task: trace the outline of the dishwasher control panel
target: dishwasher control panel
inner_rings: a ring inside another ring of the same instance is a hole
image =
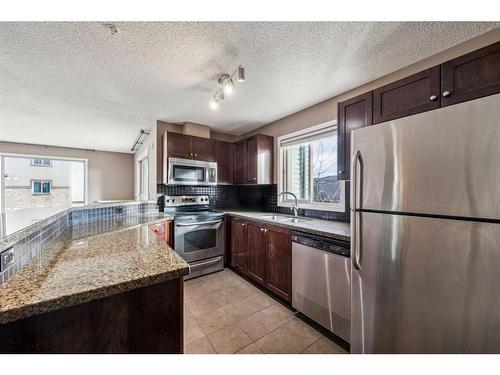
[[[342,241],[323,237],[294,231],[292,234],[292,241],[298,243],[321,250],[325,251],[339,255],[350,257],[350,243]]]

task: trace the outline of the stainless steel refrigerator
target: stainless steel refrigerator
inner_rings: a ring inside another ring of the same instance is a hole
[[[351,353],[500,353],[500,94],[352,131],[351,151],[351,223],[352,227],[351,250],[352,279],[351,300]]]

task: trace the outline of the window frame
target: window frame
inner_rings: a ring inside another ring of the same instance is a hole
[[[31,166],[40,167],[52,167],[52,159],[46,158],[31,158]],[[48,160],[48,164],[44,164],[43,162]],[[36,163],[36,161],[40,161],[40,164]]]
[[[35,196],[44,195],[51,195],[52,193],[52,180],[50,179],[32,179],[31,181],[31,185],[32,195],[37,195]],[[43,187],[44,183],[48,183],[49,185],[49,192],[43,192]],[[36,183],[39,182],[40,184],[40,192],[35,192],[35,183]]]
[[[278,192],[277,205],[280,207],[292,207],[294,200],[290,195],[279,197],[279,193],[283,192],[284,188],[284,160],[284,147],[281,147],[281,143],[291,138],[305,138],[311,135],[311,133],[326,130],[327,128],[331,128],[337,132],[337,138],[338,136],[338,130],[337,119],[317,125],[313,126],[291,133],[281,136],[277,138],[278,167],[278,171],[277,175],[278,179]],[[341,199],[339,203],[322,203],[313,201],[313,192],[310,187],[310,199],[308,200],[298,199],[299,208],[335,212],[345,212],[345,182],[339,180],[341,188]],[[312,167],[312,160],[309,164],[310,176],[312,175],[311,171]],[[313,179],[311,178],[310,186],[313,186]]]

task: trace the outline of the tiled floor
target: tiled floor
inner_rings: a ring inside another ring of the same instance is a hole
[[[268,353],[344,354],[346,351],[295,316],[294,313],[257,288],[228,269],[220,272],[193,279],[185,282],[184,350],[185,354],[205,353],[236,353],[243,354]]]

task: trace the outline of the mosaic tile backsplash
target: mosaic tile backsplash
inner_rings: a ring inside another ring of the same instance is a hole
[[[210,208],[215,209],[249,210],[287,214],[291,213],[289,208],[285,207],[279,207],[277,204],[277,184],[272,184],[268,185],[228,185],[206,186],[181,186],[157,185],[157,193],[164,195],[208,195],[210,200]],[[308,217],[328,220],[349,221],[349,217],[348,212],[335,212],[304,209],[299,209],[299,215]],[[349,207],[349,182],[346,182],[346,207]]]
[[[26,236],[18,240],[6,249],[1,250],[14,250],[14,262],[5,269],[0,271],[0,285],[6,282],[20,269],[28,262],[41,258],[44,250],[65,247],[73,240],[103,232],[121,226],[140,224],[141,218],[149,213],[158,212],[158,206],[154,203],[136,203],[138,204],[115,205],[111,207],[77,208],[60,213],[42,221],[47,223],[36,230],[28,232]]]

